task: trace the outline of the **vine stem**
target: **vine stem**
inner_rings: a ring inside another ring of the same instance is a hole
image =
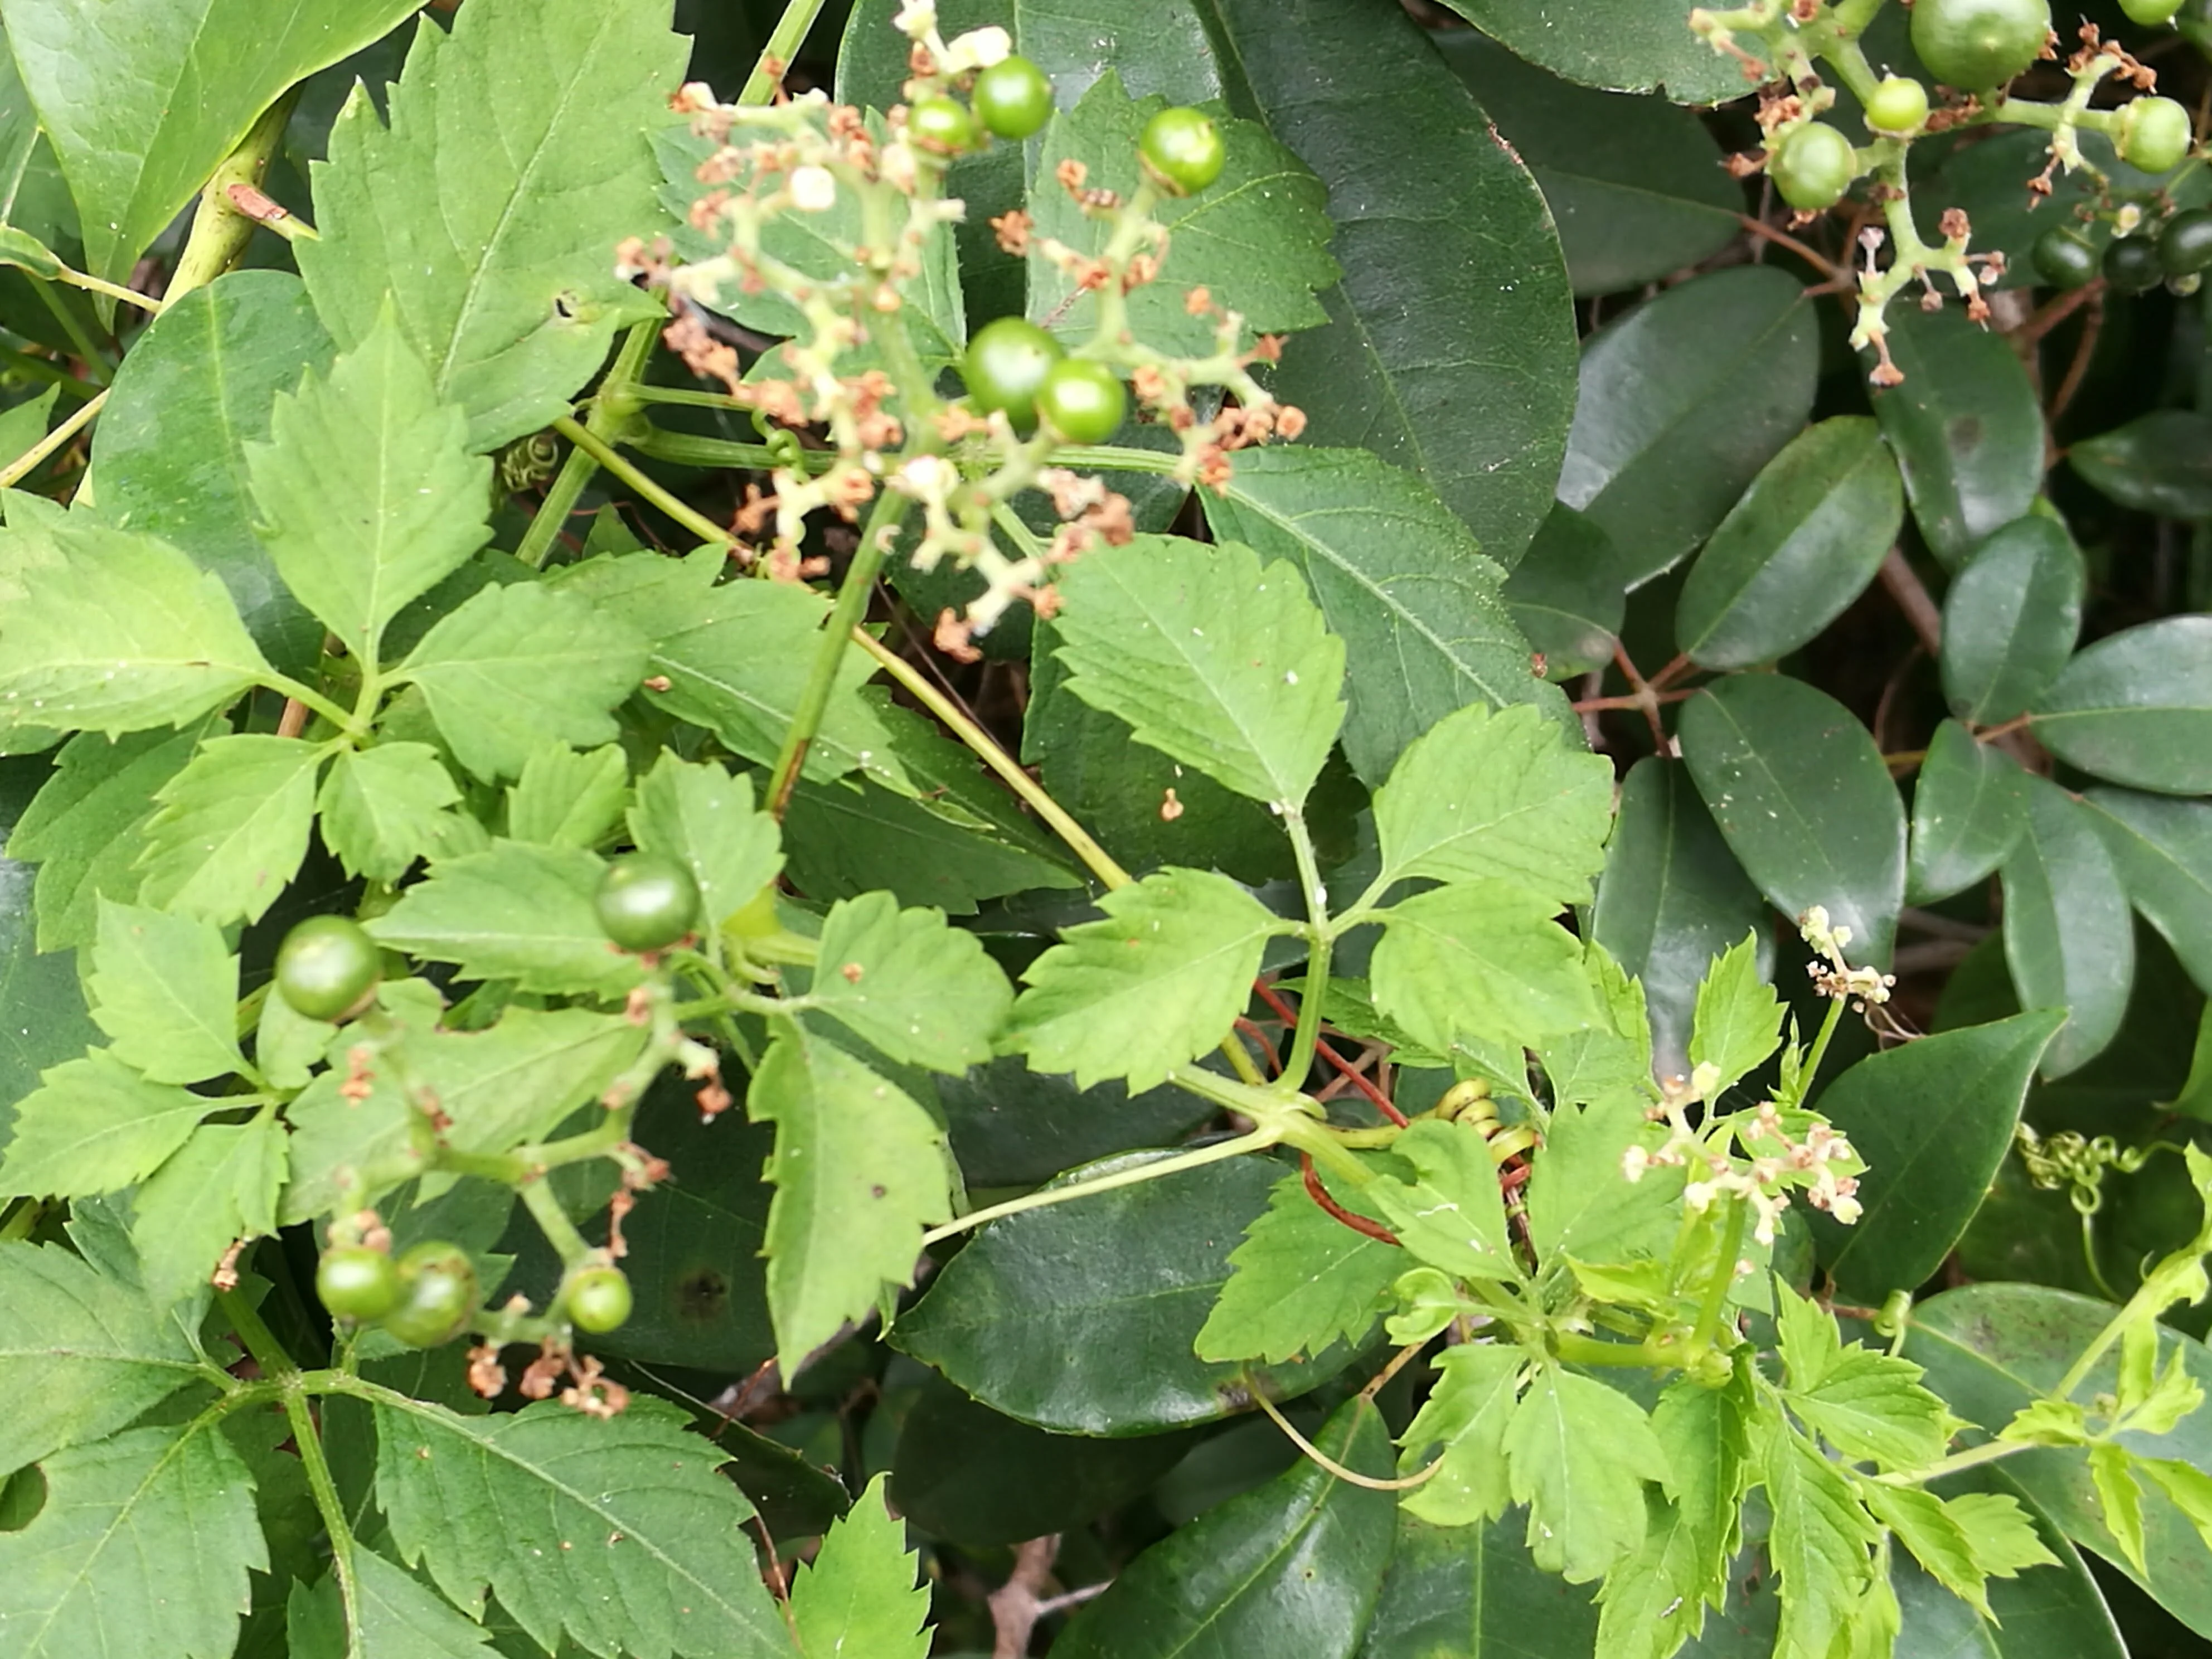
[[[106,389],[94,396],[31,448],[0,470],[0,489],[14,485],[67,443],[98,415],[110,395]]]
[[[1328,980],[1333,941],[1325,889],[1320,873],[1316,853],[1299,806],[1285,802],[1282,808],[1285,824],[1292,843],[1297,866],[1309,914],[1309,957],[1306,973],[1308,994],[1301,997],[1290,1056],[1285,1063],[1282,1074],[1293,1086],[1303,1087],[1313,1065]]]
[[[1251,1396],[1273,1424],[1297,1446],[1304,1455],[1336,1479],[1362,1488],[1381,1492],[1399,1492],[1414,1489],[1427,1483],[1439,1474],[1445,1456],[1442,1454],[1414,1476],[1387,1479],[1362,1475],[1327,1454],[1294,1426],[1255,1382],[1249,1385]]]
[[[742,545],[734,536],[694,509],[635,466],[596,432],[570,416],[560,416],[552,422],[553,429],[569,440],[578,452],[586,454],[592,464],[615,475],[663,513],[705,542],[734,549]],[[558,521],[546,540],[558,533]]]
[[[516,557],[532,568],[542,568],[584,488],[602,463],[592,451],[574,444],[517,549]],[[644,368],[661,325],[650,318],[629,330],[591,404],[582,428],[598,438],[610,439],[631,412],[630,388]]]
[[[780,85],[823,8],[823,0],[790,0],[762,51],[758,63],[735,101],[740,106],[767,105]]]
[[[297,86],[275,100],[252,126],[242,141],[220,165],[202,191],[191,228],[164,296],[165,305],[230,270],[245,252],[258,222],[240,210],[228,191],[232,184],[259,186],[301,91]]]
[[[346,1630],[347,1651],[349,1656],[362,1652],[358,1589],[354,1558],[356,1541],[319,1437],[319,1427],[296,1372],[283,1396],[287,1417],[315,1505],[331,1540],[333,1571],[337,1575]]]
[[[1282,1124],[1267,1124],[1245,1134],[1064,1187],[1047,1188],[975,1211],[925,1233],[921,1242],[924,1247],[1005,1217],[1147,1182],[1273,1147],[1283,1139]]]

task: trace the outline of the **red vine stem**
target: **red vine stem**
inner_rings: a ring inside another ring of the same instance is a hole
[[[1349,1212],[1336,1202],[1326,1190],[1310,1153],[1300,1152],[1300,1160],[1305,1190],[1316,1205],[1334,1218],[1364,1236],[1386,1244],[1399,1245],[1401,1242],[1392,1231],[1378,1224]]]
[[[1395,1105],[1353,1063],[1346,1060],[1326,1042],[1316,1043],[1316,1052],[1394,1124],[1403,1127],[1409,1121]],[[1276,1014],[1289,1024],[1295,1024],[1297,1012],[1265,980],[1255,981],[1255,990]]]

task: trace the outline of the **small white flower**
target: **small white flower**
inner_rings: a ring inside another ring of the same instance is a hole
[[[806,165],[795,169],[790,176],[789,188],[793,204],[803,212],[816,213],[825,211],[836,204],[837,191],[836,179],[828,168],[817,165]]]
[[[953,40],[947,46],[944,70],[948,75],[957,75],[974,69],[987,68],[1001,62],[1012,53],[1012,41],[1006,28],[994,26],[969,31]]]
[[[895,19],[895,27],[910,38],[917,38],[936,28],[938,22],[937,9],[932,0],[906,0]]]

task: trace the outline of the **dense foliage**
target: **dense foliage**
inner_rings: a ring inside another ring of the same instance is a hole
[[[0,1658],[531,1655],[1377,1658],[2181,1655],[2212,1641],[2212,178],[2197,146],[2212,6],[2143,0],[2056,32],[2045,0],[1765,0],[1687,13],[1648,0],[862,0],[765,8],[593,0],[0,0]]]

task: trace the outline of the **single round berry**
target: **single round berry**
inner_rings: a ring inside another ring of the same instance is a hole
[[[2180,9],[2180,0],[2120,0],[2121,9],[2131,21],[2142,25],[2157,26],[2170,22]]]
[[[2048,0],[1917,0],[1911,10],[1911,39],[1917,57],[1937,82],[1966,91],[1979,91],[1999,86],[2023,72],[2043,52],[2051,25]]]
[[[562,1297],[570,1321],[581,1330],[596,1334],[612,1331],[626,1322],[633,1309],[632,1290],[623,1273],[611,1266],[595,1266],[579,1269],[568,1278]]]
[[[939,155],[956,155],[976,148],[977,137],[976,125],[968,109],[952,99],[940,97],[921,100],[910,109],[908,123],[908,137],[922,149]]]
[[[459,1247],[443,1241],[425,1241],[404,1252],[396,1266],[401,1299],[382,1319],[382,1328],[403,1343],[417,1348],[441,1346],[466,1330],[478,1307],[479,1286],[474,1263]]]
[[[2031,249],[2031,260],[2038,274],[2051,286],[2070,290],[2083,286],[2099,273],[2099,256],[2088,240],[2071,227],[2056,226],[2042,233]]]
[[[312,916],[294,927],[280,945],[276,957],[275,981],[279,995],[296,1012],[315,1020],[339,1021],[357,1012],[372,996],[381,973],[380,949],[355,921],[339,915]]]
[[[2170,279],[2199,274],[2212,267],[2212,210],[2199,208],[2179,212],[2166,222],[2160,234],[2157,246],[2162,269]]]
[[[607,937],[623,950],[640,952],[658,951],[678,942],[694,929],[701,903],[696,879],[687,864],[661,854],[638,852],[614,860],[602,879],[595,901],[598,919]]]
[[[1103,443],[1121,428],[1127,409],[1127,393],[1121,380],[1109,367],[1093,359],[1070,358],[1054,364],[1036,393],[1036,408],[1042,422],[1063,440],[1078,444]]]
[[[1042,129],[1055,111],[1051,82],[1037,65],[1023,56],[1011,55],[978,72],[969,94],[975,115],[994,137],[1012,140],[1025,139]]]
[[[2107,283],[2117,292],[2128,295],[2143,293],[2160,283],[2165,276],[2155,244],[2146,235],[2115,239],[2108,245],[2102,259],[2102,270]]]
[[[1148,173],[1171,195],[1184,196],[1204,191],[1219,177],[1226,156],[1224,142],[1215,121],[1197,109],[1171,106],[1151,118],[1139,138],[1139,155]]]
[[[970,337],[961,368],[970,398],[986,412],[1004,411],[1018,431],[1026,432],[1035,428],[1036,397],[1053,366],[1065,358],[1064,348],[1047,331],[1019,317],[1004,317],[988,323]]]
[[[2189,151],[2193,137],[2189,112],[2182,105],[2168,98],[2153,96],[2136,98],[2122,108],[2118,145],[2121,159],[2143,173],[2163,174],[2179,163]]]
[[[1906,137],[1917,133],[1925,124],[1930,107],[1926,88],[1920,82],[1906,76],[1891,76],[1881,81],[1867,100],[1864,111],[1866,122],[1870,131],[1886,137]]]
[[[325,1308],[335,1316],[362,1322],[382,1319],[398,1304],[401,1290],[399,1273],[389,1254],[362,1245],[338,1245],[326,1250],[318,1263],[315,1280],[318,1295]]]
[[[1809,122],[1791,131],[1768,156],[1767,170],[1784,201],[1800,211],[1819,211],[1839,201],[1858,173],[1854,147],[1837,128],[1818,122]]]

